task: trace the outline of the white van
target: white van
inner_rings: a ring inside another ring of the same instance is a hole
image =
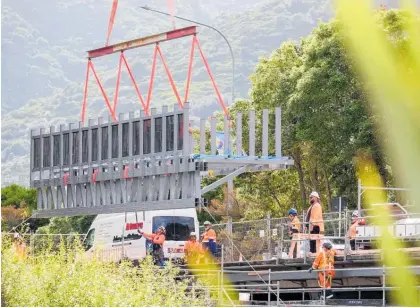
[[[138,228],[148,233],[154,233],[160,225],[166,227],[166,240],[163,247],[166,259],[178,260],[184,257],[184,244],[188,239],[190,232],[199,232],[199,228],[196,210],[194,207],[188,209],[182,209],[149,211],[133,212],[109,214],[101,214],[97,216],[90,227],[88,232],[84,240],[84,245],[86,250],[85,257],[89,258],[94,255],[102,260],[118,262],[125,257],[133,261],[141,259],[146,256],[146,239],[137,232]]]

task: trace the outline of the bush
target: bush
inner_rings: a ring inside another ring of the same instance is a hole
[[[12,228],[18,225],[25,219],[29,216],[27,209],[23,208],[16,208],[12,206],[1,207],[1,213],[2,223],[1,227],[2,231],[8,231]]]
[[[179,270],[169,265],[163,269],[156,268],[149,258],[144,260],[139,267],[135,267],[129,262],[123,262],[119,265],[92,260],[88,262],[78,261],[77,255],[83,251],[76,245],[66,246],[62,241],[57,251],[47,248],[39,254],[22,259],[17,257],[7,240],[3,238],[2,251],[2,304],[9,306],[138,306],[202,306],[210,303],[205,300],[203,295],[198,291],[199,287],[188,280],[175,280]],[[188,283],[192,287],[192,291],[187,290]]]

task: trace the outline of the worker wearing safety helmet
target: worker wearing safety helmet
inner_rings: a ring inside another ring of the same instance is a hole
[[[337,252],[332,248],[332,244],[328,242],[325,242],[322,247],[322,251],[319,252],[316,257],[311,268],[309,270],[310,274],[314,269],[319,269],[318,276],[318,283],[321,288],[326,288],[326,299],[333,297],[332,291],[327,289],[331,289],[333,279],[335,275],[334,264],[334,258]]]
[[[212,225],[209,221],[205,221],[204,224],[205,228],[205,231],[202,235],[202,240],[203,250],[206,251],[210,251],[213,256],[215,256],[217,251],[216,240],[216,232],[212,229]]]
[[[292,240],[289,252],[289,258],[296,258],[299,253],[300,249],[299,234],[300,234],[301,224],[299,218],[297,217],[298,213],[296,209],[292,208],[288,211],[288,217],[289,215],[291,225],[289,231],[292,237]]]
[[[189,240],[185,242],[184,247],[185,257],[187,261],[188,264],[198,264],[199,262],[202,251],[200,243],[197,240],[196,234],[195,232],[191,232],[189,238]]]
[[[157,229],[156,233],[147,233],[140,230],[138,230],[138,232],[151,242],[152,250],[152,255],[154,262],[154,264],[159,266],[162,267],[164,266],[164,256],[163,245],[165,241],[166,229],[162,226],[161,226]]]
[[[365,220],[359,218],[360,216],[358,211],[356,209],[352,214],[352,223],[348,231],[347,236],[347,237],[350,241],[351,250],[355,250],[355,241],[357,230],[356,231],[357,226],[361,225],[365,225]]]
[[[309,225],[309,229],[310,233],[315,235],[324,234],[324,229],[323,214],[322,207],[320,204],[320,198],[318,192],[312,192],[310,195],[310,206],[307,212],[306,221]],[[318,253],[320,250],[320,241],[319,236],[316,239],[310,240],[310,253]]]

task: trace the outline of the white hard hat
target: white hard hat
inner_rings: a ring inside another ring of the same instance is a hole
[[[319,194],[317,192],[313,191],[310,195],[310,197],[315,197],[319,199],[320,199]]]
[[[358,210],[356,210],[352,212],[352,217],[359,217],[359,213]]]
[[[208,221],[206,221],[205,220],[204,225],[210,225],[212,224]]]
[[[15,231],[14,236],[15,239],[20,238],[20,236],[18,232],[16,232]]]
[[[190,235],[190,237],[195,236],[196,236],[196,233],[195,232],[191,232]]]

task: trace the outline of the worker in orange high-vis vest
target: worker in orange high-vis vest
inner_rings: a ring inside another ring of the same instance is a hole
[[[355,240],[357,233],[357,227],[360,225],[365,225],[366,223],[364,219],[360,219],[359,217],[359,213],[356,209],[352,214],[352,223],[348,231],[347,236],[347,237],[350,241],[351,250],[355,250]]]
[[[159,266],[162,267],[165,265],[164,256],[163,246],[166,238],[165,235],[166,235],[166,231],[165,227],[161,226],[157,229],[156,233],[146,233],[139,229],[138,232],[151,242],[152,254],[151,254],[153,258],[154,264]]]
[[[298,214],[297,210],[293,208],[291,208],[288,212],[288,213],[290,220],[290,229],[289,231],[292,237],[292,240],[289,252],[289,258],[295,258],[299,257],[300,251],[300,243],[299,239],[300,239],[299,233],[300,235],[301,224],[297,216]]]
[[[188,264],[198,264],[200,261],[201,256],[202,252],[201,244],[197,241],[195,232],[191,232],[189,238],[189,240],[185,242],[184,247],[185,257],[187,261]]]
[[[306,221],[309,225],[310,234],[320,235],[324,234],[324,229],[323,214],[322,207],[320,204],[320,198],[318,192],[312,192],[310,195],[310,206],[307,212]],[[320,239],[310,240],[310,253],[318,253],[320,250]]]
[[[16,232],[14,235],[14,239],[12,247],[15,252],[16,256],[20,259],[22,259],[26,258],[27,254],[26,245],[22,237],[19,233]]]
[[[334,258],[336,253],[334,249],[332,249],[332,244],[328,242],[325,242],[322,247],[322,251],[319,252],[316,257],[311,268],[309,270],[310,274],[314,269],[319,269],[318,276],[318,283],[321,288],[326,288],[326,299],[332,298],[334,293],[330,290],[332,285],[332,281],[335,275],[334,264]]]
[[[205,221],[204,224],[205,228],[205,231],[202,235],[202,240],[203,250],[206,251],[210,251],[213,256],[216,256],[217,249],[216,242],[216,232],[212,229],[212,225],[209,221]]]

